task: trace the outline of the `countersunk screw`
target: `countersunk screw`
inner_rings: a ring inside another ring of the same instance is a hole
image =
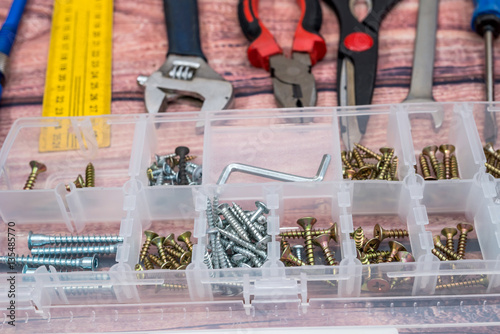
[[[229,205],[226,203],[224,203],[219,205],[218,209],[229,224],[242,240],[244,240],[248,242],[250,242],[250,240],[249,236],[242,226],[229,210]]]
[[[435,176],[431,175],[428,162],[426,158],[422,153],[419,157],[420,166],[421,168],[424,179],[425,180],[436,180],[437,178]]]
[[[389,291],[390,287],[390,286],[389,282],[385,279],[381,277],[376,277],[378,278],[373,278],[368,281],[367,283],[367,287],[370,292],[385,292]]]
[[[224,235],[227,239],[231,240],[245,248],[251,251],[259,256],[263,259],[267,259],[267,255],[265,251],[260,250],[254,245],[251,243],[239,238],[237,235],[228,232],[220,228],[216,228],[219,232],[220,234]]]
[[[306,254],[307,262],[310,265],[315,265],[314,256],[313,242],[311,232],[312,228],[317,221],[315,218],[311,217],[305,217],[298,220],[297,224],[303,228],[304,236],[304,242],[306,250]]]
[[[364,152],[369,156],[376,159],[376,160],[381,161],[383,158],[383,156],[379,154],[378,154],[364,146],[361,145],[357,143],[354,143],[355,147],[359,149],[360,151]]]
[[[184,242],[191,253],[192,253],[193,249],[193,245],[190,239],[191,235],[192,235],[190,231],[187,231],[178,236],[177,240],[181,242]]]
[[[458,229],[460,233],[457,250],[457,255],[464,259],[465,251],[467,240],[467,234],[473,231],[474,227],[470,224],[465,223],[461,223],[457,225],[457,229]]]
[[[154,270],[154,267],[149,258],[150,257],[145,257],[143,261],[145,269],[148,270]]]
[[[283,250],[281,257],[282,262],[283,261],[286,261],[293,264],[297,266],[306,266],[306,263],[300,260],[296,257],[293,254],[289,245],[287,245]]]
[[[391,241],[393,240],[389,241],[390,253],[388,256],[386,261],[389,262],[393,262],[398,252],[405,251],[407,251],[405,247],[400,243],[396,241]]]
[[[48,169],[47,168],[44,164],[34,160],[31,160],[29,164],[31,168],[31,172],[27,180],[23,189],[26,190],[31,190],[33,187],[37,177],[40,173],[44,172]]]
[[[407,230],[399,229],[392,229],[388,230],[384,229],[378,224],[377,223],[374,227],[374,231],[373,233],[374,237],[379,239],[381,241],[387,238],[401,238],[408,237],[409,235]]]
[[[164,263],[168,262],[168,260],[165,251],[163,247],[163,242],[164,244],[165,237],[163,237],[157,236],[151,240],[151,244],[152,243],[157,247],[158,253],[159,254],[162,261]]]
[[[39,234],[33,234],[31,230],[28,235],[28,248],[31,249],[34,247],[42,246],[50,244],[64,245],[81,244],[108,244],[123,243],[123,237],[116,235],[81,235],[71,236],[73,235],[65,236],[55,236]]]
[[[167,245],[172,247],[177,251],[181,253],[184,253],[185,251],[175,240],[175,235],[172,233],[165,237],[164,246]]]
[[[496,175],[500,175],[500,168],[497,168],[490,164],[486,162],[485,161],[485,166],[489,172]]]
[[[446,256],[439,252],[437,248],[433,248],[431,252],[432,252],[432,254],[436,256],[440,261],[448,261],[448,258]]]
[[[380,152],[383,153],[383,157],[381,161],[381,165],[380,170],[377,176],[377,179],[382,180],[386,178],[387,169],[388,169],[394,153],[394,149],[392,148],[384,147],[380,149]]]
[[[85,269],[89,269],[93,270],[97,268],[99,263],[98,258],[94,255],[93,257],[73,258],[63,258],[32,256],[34,257],[24,256],[9,257],[7,256],[0,256],[0,263],[9,264],[13,263],[18,266],[30,265],[32,266],[51,265],[57,267],[68,267]]]
[[[186,163],[186,157],[189,153],[189,148],[184,146],[180,146],[175,149],[175,153],[179,156],[178,177],[179,181],[179,185],[188,185],[189,183],[187,178]]]
[[[411,262],[415,262],[415,260],[413,256],[410,252],[404,251],[400,251],[396,254],[395,258],[398,262],[407,263]]]
[[[458,165],[456,156],[454,155],[452,155],[451,158],[451,179],[459,179]]]
[[[255,204],[257,208],[254,212],[250,217],[249,219],[251,223],[252,223],[256,222],[259,217],[264,214],[268,214],[270,211],[264,203],[259,201],[256,201]]]
[[[233,207],[236,213],[238,218],[247,226],[248,230],[252,236],[253,237],[255,238],[257,247],[263,249],[267,249],[267,245],[271,240],[271,236],[268,235],[264,236],[259,232],[255,226],[246,215],[242,209],[239,205],[233,202]]]
[[[444,228],[441,230],[441,234],[445,237],[446,237],[446,247],[451,250],[454,250],[454,245],[453,238],[458,232],[456,228]]]
[[[437,179],[444,179],[444,174],[440,164],[436,157],[436,153],[438,149],[436,145],[426,146],[422,151],[422,154],[429,157],[432,166],[437,177]]]
[[[147,255],[151,244],[151,240],[159,236],[154,232],[149,230],[145,230],[144,233],[146,237],[146,239],[142,247],[140,254],[140,261],[142,262]]]
[[[352,235],[352,237],[354,240],[356,248],[360,250],[362,249],[365,242],[365,238],[363,229],[360,227],[354,231]]]
[[[336,242],[338,242],[338,234],[337,223],[334,223],[330,228],[326,229],[321,229],[311,230],[311,235],[314,237],[325,233],[329,234],[331,239],[332,239]],[[304,233],[305,232],[301,231],[291,230],[293,231],[286,231],[279,234],[280,237],[285,238],[289,238],[293,239],[304,238]]]
[[[483,148],[485,152],[486,153],[494,157],[495,160],[500,160],[500,154],[497,152],[495,150],[492,143],[487,143]]]
[[[79,174],[74,182],[73,182],[77,188],[82,188],[86,187],[86,184],[84,179],[82,175]]]
[[[445,178],[447,179],[451,179],[451,156],[454,152],[455,150],[455,146],[448,144],[444,144],[439,147],[440,153],[441,151],[444,155],[444,168]]]
[[[486,276],[483,276],[479,279],[469,279],[459,282],[447,284],[436,285],[436,290],[444,289],[459,288],[478,286],[488,287],[489,282]]]
[[[77,255],[82,256],[91,256],[95,254],[104,255],[115,254],[117,251],[117,244],[112,245],[94,246],[75,246],[61,247],[35,248],[31,249],[32,256],[33,255],[52,256],[56,255],[67,256],[73,256]]]
[[[152,254],[148,254],[148,257],[150,261],[154,264],[155,264],[162,269],[167,269],[170,267],[171,263],[169,262],[165,262],[157,256],[156,256]]]
[[[329,248],[329,242],[330,238],[328,234],[325,234],[318,236],[313,239],[313,243],[319,246],[322,250],[326,261],[329,265],[333,266],[338,264],[333,256],[331,251]]]
[[[374,260],[380,257],[384,258],[388,256],[392,252],[388,251],[374,251],[376,252],[365,253],[368,260]]]
[[[86,171],[85,175],[86,175],[85,179],[85,183],[87,187],[94,187],[95,185],[95,170],[93,165],[90,161],[86,167]]]
[[[399,161],[398,156],[394,157],[391,163],[390,172],[390,179],[393,180],[398,180],[398,175],[397,173]]]

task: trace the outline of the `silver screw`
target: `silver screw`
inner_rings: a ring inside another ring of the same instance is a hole
[[[233,202],[233,207],[237,214],[237,216],[247,227],[249,232],[255,239],[257,241],[256,246],[261,249],[267,249],[267,243],[271,242],[271,237],[268,235],[264,236],[258,231],[254,225],[246,215],[240,206]]]
[[[191,174],[193,181],[198,183],[201,181],[202,177],[202,166],[200,165],[195,164],[191,162],[187,162],[186,165],[186,169],[187,173]]]
[[[220,266],[219,259],[216,253],[216,244],[217,246],[216,239],[216,235],[218,234],[218,230],[215,228],[209,228],[207,231],[207,235],[208,233],[210,240],[211,238],[211,242],[210,246],[212,254],[212,261],[213,267],[214,269],[218,269],[222,268]]]
[[[54,236],[39,234],[34,234],[30,230],[28,237],[28,248],[31,249],[34,247],[42,246],[50,244],[64,245],[79,244],[111,244],[122,243],[124,238],[120,236],[116,235],[98,235],[76,236],[68,235],[70,236]]]
[[[216,234],[216,256],[218,256],[219,260],[219,264],[221,268],[231,268],[233,267],[228,257],[226,252],[223,248],[221,243],[220,234]]]
[[[250,259],[250,260],[255,267],[261,267],[263,264],[262,260],[261,262],[257,255],[249,250],[242,247],[236,246],[234,246],[233,249],[238,254],[240,254]]]
[[[258,249],[256,246],[251,243],[241,239],[237,236],[219,228],[217,228],[220,234],[224,235],[224,236],[230,240],[231,240],[249,250],[253,252],[259,256],[264,259],[267,258],[267,254],[263,251]]]
[[[209,253],[207,252],[206,251],[204,255],[204,259],[203,261],[207,267],[209,269],[213,269],[213,266],[211,257]]]
[[[66,256],[73,255],[78,255],[82,256],[98,254],[102,255],[115,254],[119,245],[115,244],[114,245],[94,246],[79,246],[57,247],[39,248],[35,248],[31,249],[32,255],[47,255],[51,256],[58,255]]]
[[[250,239],[248,235],[236,218],[233,216],[229,209],[229,205],[225,203],[220,205],[219,205],[218,209],[222,214],[225,218],[226,220],[236,232],[241,239],[247,242],[250,242]]]
[[[255,204],[257,208],[249,219],[251,223],[253,223],[263,214],[268,214],[270,210],[269,210],[265,204],[259,201],[256,201]]]
[[[68,267],[95,270],[98,266],[98,260],[95,256],[91,257],[86,257],[73,259],[59,258],[50,257],[46,258],[38,256],[34,257],[26,256],[21,256],[12,257],[4,256],[0,256],[0,263],[7,264],[11,264],[13,263],[18,266],[29,265],[39,266],[44,265],[52,265],[58,267]]]
[[[303,261],[302,253],[304,249],[304,246],[300,245],[295,245],[291,247],[291,248],[295,256],[295,257],[301,261]]]
[[[67,294],[65,295],[78,296],[86,296],[96,294],[110,294],[114,296],[114,290],[112,285],[98,285],[94,286],[63,286],[63,291]]]

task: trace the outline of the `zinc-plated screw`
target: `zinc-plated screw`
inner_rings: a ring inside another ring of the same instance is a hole
[[[218,209],[224,217],[229,224],[241,239],[250,242],[250,240],[249,236],[242,226],[229,210],[229,205],[226,203],[222,203],[224,204],[219,205]]]
[[[438,149],[435,145],[425,147],[422,151],[422,154],[429,157],[432,166],[437,177],[437,179],[444,179],[444,173],[439,162],[436,157],[436,153]]]
[[[166,237],[162,237],[158,236],[151,240],[151,244],[152,243],[157,247],[158,253],[161,259],[162,263],[164,263],[168,262],[167,256],[166,255],[164,247],[163,249],[163,245],[165,238]]]
[[[45,165],[44,164],[34,160],[31,160],[29,164],[31,168],[31,172],[27,180],[23,189],[26,190],[31,190],[33,187],[37,177],[40,173],[45,172],[47,169]]]
[[[465,251],[467,240],[467,234],[473,231],[474,228],[471,224],[461,223],[457,225],[457,229],[458,229],[460,233],[457,250],[457,255],[464,259]]]
[[[202,178],[202,166],[200,165],[195,164],[191,162],[187,162],[186,165],[186,171],[191,175],[193,179],[196,183],[200,183],[200,182]]]
[[[213,269],[212,259],[210,254],[207,252],[205,252],[204,257],[203,263],[206,265],[209,270]]]
[[[311,230],[311,235],[314,237],[325,233],[329,234],[331,239],[332,239],[336,242],[338,242],[338,234],[337,223],[334,223],[330,228],[326,229],[321,229]],[[285,231],[279,234],[280,237],[285,238],[291,238],[293,239],[304,238],[304,232],[302,231],[290,230],[292,231]]]
[[[184,146],[180,146],[175,149],[175,153],[179,156],[178,177],[180,186],[181,185],[188,185],[189,183],[187,179],[186,162],[186,157],[189,153],[189,148]]]
[[[264,236],[259,232],[255,226],[246,215],[242,209],[239,205],[233,202],[232,204],[234,209],[237,214],[237,218],[238,218],[245,224],[248,229],[249,233],[254,237],[257,242],[256,244],[258,248],[265,249],[267,249],[267,245],[271,240],[271,236],[268,235]]]
[[[267,259],[267,253],[257,248],[255,245],[240,238],[236,235],[219,228],[217,228],[220,234],[224,235],[227,239],[231,240],[245,248],[251,251],[259,256],[263,259]]]
[[[384,229],[378,224],[377,223],[374,227],[374,231],[373,233],[374,237],[379,239],[381,241],[387,238],[401,238],[408,237],[409,235],[407,230],[399,229],[392,229],[388,230]]]
[[[187,231],[178,236],[177,240],[185,243],[189,251],[192,253],[193,249],[193,245],[190,239],[191,235],[191,231]]]
[[[444,144],[439,147],[440,153],[441,151],[444,155],[444,170],[446,180],[451,178],[451,156],[455,150],[455,146],[448,144]]]
[[[305,217],[298,220],[297,224],[303,228],[304,236],[304,242],[306,250],[306,256],[307,262],[310,266],[315,264],[314,258],[313,239],[311,232],[313,226],[317,221],[315,218],[311,217]]]
[[[256,201],[255,204],[257,208],[254,212],[250,217],[249,219],[251,223],[252,223],[256,222],[259,217],[264,214],[268,214],[270,211],[264,203],[259,201]]]
[[[35,256],[31,257],[22,255],[22,256],[11,257],[5,256],[0,256],[0,263],[9,264],[14,264],[18,266],[31,265],[33,266],[50,265],[57,267],[69,267],[74,268],[89,269],[93,270],[97,268],[99,263],[97,256],[90,257],[76,258],[71,258],[67,259],[65,258],[45,257]]]
[[[405,247],[400,243],[396,241],[391,241],[393,240],[389,241],[390,253],[387,258],[386,261],[389,262],[393,262],[398,252],[405,251],[407,251]]]
[[[356,248],[360,250],[362,249],[365,242],[365,238],[363,229],[360,227],[354,231],[352,236],[354,240]]]
[[[478,286],[488,287],[489,282],[486,276],[484,276],[479,279],[469,279],[459,282],[454,283],[437,285],[436,290],[444,289],[459,288]]]
[[[64,245],[89,244],[108,244],[123,243],[123,237],[116,235],[81,235],[71,236],[73,235],[65,236],[55,236],[39,234],[33,234],[31,230],[28,235],[28,247],[29,249],[50,244]]]
[[[286,261],[293,264],[297,266],[306,266],[306,263],[300,260],[296,257],[293,254],[290,247],[288,246],[286,246],[283,250],[281,257],[282,262],[283,261]]]
[[[141,249],[140,256],[140,261],[142,262],[147,255],[151,244],[151,240],[159,236],[154,232],[149,230],[145,230],[144,233],[146,237],[146,239]]]
[[[95,255],[93,254],[104,255],[115,254],[117,251],[117,243],[112,245],[93,246],[77,246],[57,247],[39,248],[35,248],[31,249],[32,255],[51,256],[57,255],[64,256],[73,256],[77,255],[82,256]]]
[[[419,157],[420,166],[421,168],[424,179],[425,180],[436,180],[436,177],[432,175],[431,174],[428,162],[426,158],[422,153]]]
[[[175,235],[172,233],[165,237],[164,246],[170,246],[174,248],[177,251],[181,253],[185,253],[185,249],[180,246],[175,240]]]
[[[207,230],[207,234],[208,234],[211,241],[210,240],[211,252],[211,258],[214,270],[215,269],[220,269],[220,265],[219,262],[218,257],[216,254],[216,235],[220,232],[218,232],[217,228],[213,227]]]
[[[303,257],[302,254],[304,250],[304,246],[300,245],[295,245],[291,247],[293,253],[296,258],[302,261],[303,261]]]
[[[456,156],[454,155],[452,155],[451,158],[451,179],[459,179],[458,165]]]
[[[319,236],[318,236],[313,239],[314,244],[318,245],[322,250],[327,264],[333,266],[338,264],[332,254],[331,250],[329,248],[329,242],[330,238],[328,234],[324,234]]]
[[[383,156],[379,154],[378,154],[364,146],[361,145],[357,143],[354,143],[354,144],[359,150],[364,152],[369,156],[378,160],[379,161],[381,161],[383,158]]]
[[[94,187],[95,185],[95,170],[93,165],[90,161],[86,167],[86,172],[85,183],[87,187]]]
[[[441,234],[445,237],[446,237],[446,247],[451,250],[454,250],[454,245],[453,238],[458,232],[456,228],[444,228],[441,230]]]

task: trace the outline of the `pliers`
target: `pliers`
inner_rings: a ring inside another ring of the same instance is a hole
[[[389,12],[400,0],[365,0],[369,14],[360,22],[354,13],[356,0],[324,0],[327,5],[332,8],[338,17],[340,28],[340,34],[337,64],[338,102],[339,106],[362,105],[371,104],[374,88],[377,68],[378,46],[378,34],[381,22]],[[343,141],[348,150],[352,150],[354,143],[359,142],[366,131],[369,116],[365,115],[354,117],[348,117],[344,116],[340,118],[340,128]]]
[[[319,0],[297,0],[301,10],[301,16],[295,32],[291,59],[284,56],[282,50],[270,32],[263,24],[258,15],[258,0],[239,0],[238,9],[238,18],[244,34],[251,43],[247,51],[249,60],[253,66],[264,69],[270,72],[272,77],[274,94],[279,107],[291,108],[296,107],[312,106],[316,104],[317,95],[314,77],[311,73],[311,67],[324,57],[326,53],[326,43],[319,33],[322,21],[322,14]]]

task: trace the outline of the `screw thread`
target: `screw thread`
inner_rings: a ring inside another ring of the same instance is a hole
[[[367,265],[371,263],[370,262],[366,253],[360,253],[359,259],[363,265]]]
[[[37,235],[34,234],[30,236],[32,246],[40,246],[50,244],[62,245],[81,244],[109,244],[122,243],[124,238],[117,235],[89,235],[71,236],[73,235],[65,236],[53,236],[37,234]],[[32,239],[36,237],[36,242]]]
[[[362,249],[365,242],[365,238],[363,229],[360,227],[353,232],[353,237],[355,244],[356,248],[360,250]]]
[[[454,249],[454,242],[453,237],[447,237],[446,244],[446,248],[453,251]]]
[[[94,187],[95,185],[95,170],[93,165],[90,161],[86,167],[85,180],[86,187]]]
[[[182,185],[188,185],[189,183],[187,175],[186,164],[186,155],[184,154],[180,154],[179,157],[178,170],[178,174],[179,184]]]
[[[438,243],[440,244],[435,244],[436,248],[445,254],[449,259],[458,260],[462,259],[459,255],[447,247],[442,244]]]
[[[459,179],[458,165],[456,156],[454,155],[452,155],[451,158],[451,179]]]
[[[327,245],[325,245],[321,247],[327,264],[332,266],[337,265],[337,263],[331,251]]]
[[[293,239],[304,238],[304,231],[296,230],[290,230],[288,231],[284,231],[278,235],[282,238],[288,238]],[[332,232],[333,226],[331,228],[327,229],[315,229],[311,230],[311,234],[313,237],[318,236],[322,234],[329,234],[333,236]]]
[[[9,264],[14,264],[18,266],[22,266],[25,265],[32,266],[51,265],[57,267],[68,267],[86,269],[96,269],[98,265],[97,259],[92,257],[74,258],[49,257],[33,256],[34,257],[21,255],[14,257],[0,256],[0,263]]]
[[[431,252],[432,252],[432,254],[436,256],[439,260],[444,261],[448,261],[448,258],[437,250],[436,248],[433,248]]]
[[[164,283],[156,287],[161,288],[169,290],[184,290],[188,288],[187,285],[181,284]]]
[[[162,267],[165,263],[157,256],[152,254],[148,254],[148,257],[149,259],[153,264],[159,266],[157,267]]]
[[[354,149],[353,151],[352,149],[352,154],[354,158],[356,161],[358,168],[360,168],[364,166],[365,164],[363,158],[362,159],[361,155],[358,150]]]
[[[390,179],[393,180],[398,180],[398,177],[397,172],[399,161],[398,156],[394,157],[391,163],[390,172]]]
[[[164,253],[168,254],[173,257],[179,259],[181,258],[184,252],[180,252],[174,249],[166,247],[163,247],[162,249]]]
[[[383,157],[381,156],[383,155],[378,154],[364,146],[361,145],[357,143],[354,143],[355,147],[364,152],[369,156],[378,160],[379,161],[381,161]]]
[[[233,202],[233,208],[236,214],[236,217],[247,226],[249,233],[258,241],[259,241],[265,238],[264,237],[256,228],[254,223],[252,223],[243,210],[239,205]]]
[[[27,180],[23,189],[24,190],[31,190],[33,187],[36,181],[37,175],[38,175],[36,171],[32,171],[29,176]]]
[[[419,157],[420,166],[422,171],[423,176],[425,180],[432,178],[431,171],[430,173],[430,168],[428,162],[426,158],[422,153]]]
[[[184,248],[178,244],[175,240],[175,236],[172,234],[165,239],[165,243],[166,242],[178,252],[182,253],[181,254],[185,252]]]
[[[166,262],[170,263],[171,267],[175,268],[173,269],[178,269],[180,266],[180,264],[177,259],[172,256],[166,252],[164,252],[165,257],[166,259],[165,264]],[[161,248],[164,250],[166,250],[166,248]]]
[[[267,259],[267,254],[263,251],[257,249],[257,247],[250,243],[244,240],[239,238],[239,237],[224,230],[219,228],[217,228],[218,231],[228,239],[233,241],[243,247],[249,250],[250,250],[259,256],[263,259]]]
[[[436,286],[436,290],[444,289],[459,288],[472,287],[476,286],[481,285],[485,286],[488,282],[486,278],[482,277],[484,278],[476,279],[469,279],[459,282],[438,285]]]
[[[282,257],[281,260],[292,264],[296,266],[305,266],[307,265],[304,261],[300,260],[294,255],[290,252],[287,257]]]
[[[145,257],[143,260],[144,266],[146,270],[154,270],[154,267],[149,257]]]
[[[486,162],[485,161],[485,165],[486,167],[489,172],[493,172],[495,174],[500,175],[500,169],[493,166],[493,165]]]
[[[212,259],[209,253],[207,252],[205,252],[204,257],[203,263],[207,266],[207,268],[211,270],[212,269],[213,269]]]
[[[381,256],[384,257],[388,257],[386,256],[390,255],[390,251],[375,251],[377,252],[373,252],[367,253],[365,254],[368,260],[376,259]]]
[[[144,243],[141,249],[140,254],[140,261],[143,261],[144,259],[148,254],[151,243],[151,239],[149,238],[147,238]]]
[[[114,294],[113,288],[112,285],[98,285],[96,286],[63,286],[63,290],[67,295],[76,296],[87,296],[97,294],[109,293]]]
[[[94,246],[75,246],[59,247],[37,248],[33,248],[31,251],[32,255],[64,255],[62,256],[71,255],[78,255],[82,256],[89,255],[91,256],[95,254],[105,255],[114,254],[117,252],[117,244],[112,245]]]
[[[219,264],[221,269],[228,268],[229,264],[229,261],[227,261],[226,257],[224,257],[225,252],[222,246],[220,239],[220,234],[217,234],[216,239],[216,250],[215,254],[218,258],[219,260]]]
[[[306,230],[305,233],[304,240],[305,238],[304,245],[305,243],[306,257],[307,262],[310,266],[315,264],[314,258],[313,239],[312,235],[310,230]]]
[[[459,237],[457,251],[457,255],[461,257],[462,258],[464,258],[467,241],[467,233],[461,233]]]
[[[352,169],[353,168],[351,163],[348,161],[347,157],[347,153],[346,151],[342,151],[341,153],[341,157],[342,161],[344,164],[348,169]]]
[[[394,238],[392,239],[403,238],[408,237],[409,235],[408,231],[403,229],[392,229],[386,231],[387,233],[384,239],[387,238]]]
[[[387,171],[390,166],[390,163],[394,154],[394,152],[392,149],[391,151],[387,153],[387,155],[384,154],[384,156],[381,162],[382,162],[382,164],[379,172],[377,176],[377,179],[381,180],[385,179]]]
[[[229,224],[242,240],[244,240],[250,243],[250,239],[248,235],[241,225],[228,209],[228,206],[222,206],[221,208],[221,212],[222,214]]]

